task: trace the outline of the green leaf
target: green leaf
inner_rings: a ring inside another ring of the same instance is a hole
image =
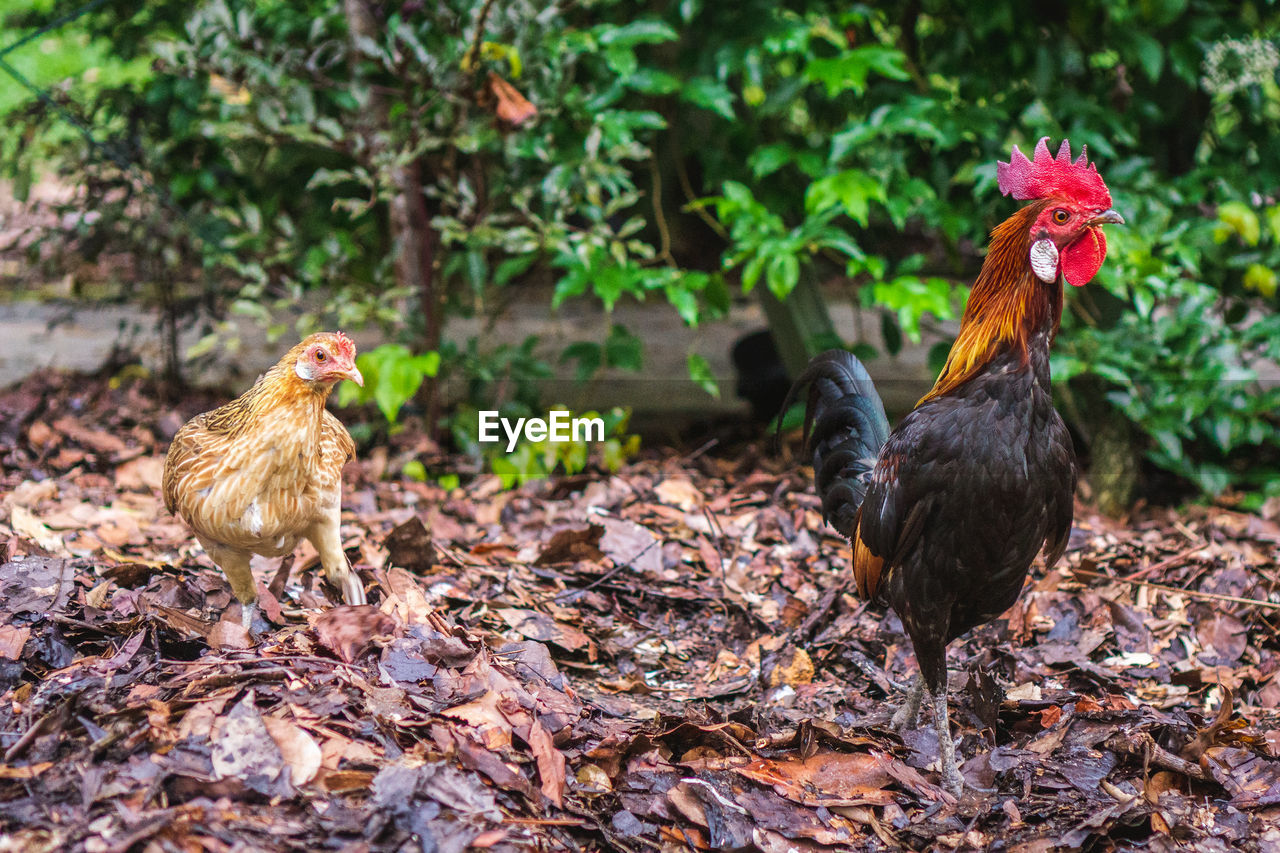
[[[1159,78],[1163,67],[1164,57],[1164,49],[1159,41],[1149,34],[1138,31],[1132,31],[1131,35],[1139,61],[1148,79],[1155,83]]]
[[[572,360],[577,362],[575,370],[575,378],[580,382],[590,379],[599,369],[603,361],[603,349],[598,343],[581,341],[569,345],[563,351],[560,357],[560,364]]]
[[[395,423],[402,406],[416,395],[426,377],[436,375],[441,362],[441,355],[436,350],[414,356],[405,346],[397,344],[385,344],[357,357],[357,364],[365,379],[365,387],[355,392],[348,390],[356,388],[352,383],[344,383],[340,387],[340,401],[346,404],[357,401],[365,402],[372,399],[389,423]]]
[[[667,286],[665,291],[668,301],[675,309],[685,324],[692,327],[697,327],[699,320],[699,306],[697,292],[675,284]]]
[[[613,324],[604,346],[605,362],[608,366],[633,371],[639,371],[643,365],[643,341],[639,338],[630,334],[625,327],[619,324]]]
[[[598,26],[595,31],[601,45],[629,47],[641,44],[654,44],[678,40],[678,35],[674,29],[664,22],[656,19],[642,19],[619,26],[605,25]]]
[[[888,311],[880,311],[881,334],[885,344],[886,351],[891,355],[897,355],[902,349],[903,341],[901,329],[894,315]]]
[[[498,264],[493,275],[493,284],[503,285],[527,271],[538,259],[538,255],[535,252],[505,259]]]
[[[688,371],[691,378],[707,393],[715,399],[720,399],[721,393],[718,383],[712,373],[708,361],[701,355],[695,352],[689,352],[687,360]]]
[[[798,282],[799,274],[799,261],[794,254],[787,253],[774,255],[768,262],[766,269],[766,283],[771,293],[779,299],[785,299],[791,292]]]
[[[818,214],[838,204],[842,206],[846,214],[864,227],[868,224],[870,201],[884,201],[885,193],[883,185],[867,173],[857,169],[847,169],[812,183],[806,193],[805,206],[810,215]]]
[[[734,110],[735,96],[723,83],[707,77],[698,77],[689,81],[681,90],[681,97],[692,104],[712,111],[729,121],[734,121],[736,117]]]
[[[893,80],[908,80],[910,76],[906,69],[905,55],[897,49],[876,45],[850,49],[835,58],[811,58],[803,71],[807,80],[825,85],[828,97],[833,97],[845,91],[852,91],[860,95],[865,89],[868,77],[873,72]]]
[[[1265,216],[1269,232],[1273,241],[1280,243],[1280,205],[1272,205],[1266,209]]]
[[[681,84],[680,78],[670,73],[649,68],[640,67],[624,80],[626,87],[648,95],[667,95],[678,90]]]
[[[1218,219],[1237,233],[1245,244],[1249,246],[1257,246],[1261,237],[1261,228],[1258,216],[1249,206],[1241,202],[1228,202],[1221,205],[1218,209]]]
[[[771,174],[789,163],[793,161],[793,150],[789,145],[780,143],[764,146],[755,150],[748,159],[748,165],[755,178],[759,179]]]
[[[718,273],[709,276],[704,295],[709,315],[716,317],[722,317],[727,315],[732,305],[732,297],[724,276]]]
[[[415,367],[419,370],[427,377],[435,377],[438,373],[441,362],[441,355],[436,351],[430,351],[416,357],[414,360]]]

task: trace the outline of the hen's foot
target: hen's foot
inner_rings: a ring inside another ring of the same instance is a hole
[[[361,605],[366,604],[367,600],[362,581],[354,568],[348,568],[346,575],[340,579],[340,587],[345,603],[349,605]]]
[[[258,609],[256,603],[252,604],[241,603],[241,624],[252,636],[254,633],[254,622]]]

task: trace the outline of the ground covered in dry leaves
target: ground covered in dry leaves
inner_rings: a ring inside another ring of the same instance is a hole
[[[239,631],[229,587],[158,497],[163,449],[184,418],[216,401],[194,400],[175,413],[139,385],[41,374],[0,399],[0,850],[172,851],[291,850],[674,850],[1111,849],[1280,850],[1279,525],[1221,508],[1152,512],[1120,525],[1081,509],[1066,559],[1053,573],[1037,572],[1013,610],[951,648],[953,718],[969,789],[958,803],[938,788],[931,726],[899,738],[886,727],[898,686],[912,674],[910,647],[894,617],[858,602],[847,582],[845,547],[822,524],[807,472],[763,449],[650,452],[624,470],[503,490],[485,477],[452,492],[387,476],[431,448],[408,432],[348,467],[344,536],[375,605],[332,607],[309,555],[258,565],[267,624],[256,645]]]

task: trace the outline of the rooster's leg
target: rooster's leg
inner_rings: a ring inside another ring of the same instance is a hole
[[[935,724],[939,746],[939,757],[941,765],[943,788],[958,799],[962,794],[964,783],[957,767],[954,742],[952,738],[949,724],[948,699],[945,678],[941,687],[931,692]]]
[[[958,799],[961,795],[964,785],[956,763],[955,746],[950,730],[948,708],[948,689],[946,663],[946,628],[935,625],[913,634],[913,644],[920,669],[923,684],[931,696],[935,729],[937,734],[942,787]]]
[[[341,546],[340,525],[337,510],[333,517],[317,524],[308,532],[307,537],[317,549],[326,578],[342,592],[344,602],[349,605],[359,605],[367,603],[363,586],[357,574],[352,568]]]

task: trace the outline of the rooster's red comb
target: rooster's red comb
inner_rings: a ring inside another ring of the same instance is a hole
[[[1019,200],[1041,199],[1051,197],[1064,197],[1083,206],[1094,208],[1109,208],[1112,204],[1110,193],[1095,166],[1087,161],[1086,151],[1083,145],[1079,158],[1072,162],[1070,143],[1064,139],[1056,157],[1050,154],[1047,142],[1048,137],[1042,137],[1036,146],[1033,159],[1029,159],[1014,145],[1009,163],[997,162],[997,179],[1000,192]]]

